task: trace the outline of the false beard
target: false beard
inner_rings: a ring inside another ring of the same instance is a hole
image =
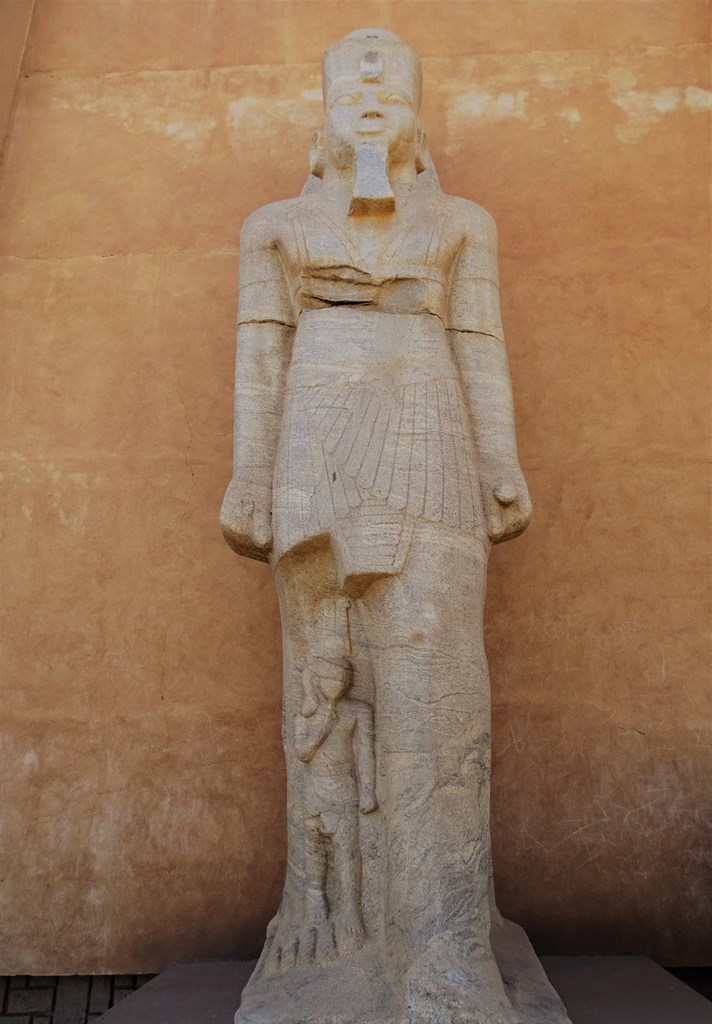
[[[395,196],[392,190],[388,175],[388,154],[386,149],[372,143],[364,143],[357,148],[355,155],[356,169],[353,192],[348,215],[360,215],[388,213],[395,211]]]

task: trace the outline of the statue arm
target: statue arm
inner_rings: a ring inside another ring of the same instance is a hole
[[[331,732],[336,720],[336,711],[331,705],[323,704],[313,715],[308,717],[299,711],[295,717],[294,732],[295,751],[299,760],[309,763]]]
[[[465,219],[466,233],[451,283],[448,311],[448,333],[460,371],[473,429],[477,452],[484,513],[490,538],[495,543],[510,539],[523,532],[531,518],[531,503],[518,458],[510,377],[500,313],[496,229],[493,219],[482,209],[468,202]]]
[[[235,382],[233,476],[225,496],[220,517],[223,534],[227,542],[237,553],[267,562],[272,546],[271,520],[273,476],[281,422],[282,397],[294,331],[294,319],[290,294],[275,237],[275,217],[269,208],[255,212],[243,225],[240,242],[240,285]]]

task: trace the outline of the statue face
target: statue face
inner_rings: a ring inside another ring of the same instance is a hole
[[[352,165],[354,151],[364,143],[380,146],[387,150],[391,165],[415,160],[418,122],[409,100],[398,88],[389,87],[388,82],[371,82],[355,81],[344,86],[336,97],[331,98],[326,117],[325,137],[328,160],[339,168]]]
[[[351,683],[350,671],[344,668],[333,667],[331,672],[324,674],[322,668],[318,677],[318,685],[324,697],[328,700],[335,701],[343,697],[349,688]]]

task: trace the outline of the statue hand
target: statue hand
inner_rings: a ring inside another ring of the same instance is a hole
[[[273,544],[271,521],[271,493],[260,494],[259,489],[248,485],[242,485],[240,481],[233,478],[227,489],[220,514],[220,522],[224,538],[230,547],[239,554],[262,561],[267,561]]]
[[[374,795],[369,795],[361,798],[359,806],[361,813],[365,815],[374,812],[378,807],[376,799]]]
[[[517,462],[508,462],[499,457],[485,456],[480,458],[480,476],[483,508],[489,537],[494,544],[508,540],[521,534],[530,522],[532,514],[532,505],[525,479]]]

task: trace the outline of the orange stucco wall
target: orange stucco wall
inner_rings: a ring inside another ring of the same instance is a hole
[[[10,121],[18,77],[31,16],[34,0],[7,0],[0,10],[0,154],[1,154]]]
[[[280,745],[280,640],[277,605],[268,568],[233,556],[220,537],[217,514],[230,466],[238,227],[253,207],[300,191],[311,131],[320,124],[319,57],[325,46],[352,28],[375,23],[402,33],[424,56],[424,122],[443,187],[484,204],[499,222],[504,320],[508,334],[523,463],[535,501],[536,519],[524,538],[494,551],[486,624],[494,693],[494,844],[502,908],[527,927],[542,952],[643,952],[668,963],[710,962],[711,743],[709,453],[709,6],[697,0],[473,2],[238,2],[234,0],[36,0],[0,186],[0,436],[3,507],[0,792],[0,973],[152,971],[175,959],[253,954],[279,897],[284,866],[284,776]]]

